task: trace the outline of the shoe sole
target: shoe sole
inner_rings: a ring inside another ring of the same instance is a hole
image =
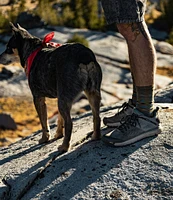
[[[126,141],[119,143],[115,143],[111,141],[109,141],[109,137],[104,136],[102,137],[102,141],[106,143],[111,146],[117,147],[121,147],[125,146],[130,145],[141,140],[149,137],[156,136],[161,133],[162,129],[160,126],[157,130],[157,133],[156,130],[153,130],[149,132],[141,134],[141,135]]]

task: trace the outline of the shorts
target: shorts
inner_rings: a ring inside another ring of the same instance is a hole
[[[128,23],[137,22],[141,22],[144,20],[144,16],[146,8],[146,1],[148,0],[101,0],[103,9],[104,11],[106,20],[108,24],[117,23]]]

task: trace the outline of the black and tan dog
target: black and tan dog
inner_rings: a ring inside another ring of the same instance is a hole
[[[63,130],[64,132],[64,139],[62,145],[57,149],[60,151],[67,151],[69,147],[72,130],[72,122],[70,112],[74,99],[80,92],[84,91],[89,101],[92,110],[93,116],[94,129],[92,139],[100,139],[100,120],[99,113],[101,96],[100,92],[100,88],[102,77],[101,69],[92,51],[81,44],[66,44],[62,45],[58,48],[48,44],[45,42],[50,40],[49,36],[43,40],[31,35],[23,28],[19,25],[16,27],[11,23],[13,34],[8,43],[5,51],[0,56],[0,63],[5,64],[10,63],[12,56],[17,55],[19,56],[22,67],[24,67],[27,75],[29,84],[33,97],[34,104],[41,122],[43,134],[39,142],[43,143],[48,141],[50,137],[50,131],[47,119],[47,110],[45,101],[45,97],[53,98],[57,98],[59,114],[58,115],[58,124],[55,136],[56,139],[63,137]]]

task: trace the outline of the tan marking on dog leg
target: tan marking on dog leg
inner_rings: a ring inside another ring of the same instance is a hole
[[[58,113],[58,115],[57,128],[56,133],[54,137],[56,139],[62,138],[63,136],[64,122],[64,121],[60,113]]]
[[[43,143],[47,142],[49,140],[50,136],[50,130],[47,119],[47,109],[45,101],[45,97],[39,97],[41,98],[34,97],[34,104],[40,120],[42,128],[42,133],[43,131],[42,137],[39,141],[40,144]]]
[[[69,151],[68,150],[70,145],[70,141],[72,130],[72,124],[71,117],[67,117],[65,120],[65,125],[64,123],[65,127],[65,132],[64,139],[62,145],[61,144],[58,148],[58,151],[63,152]]]
[[[88,99],[92,110],[93,116],[93,129],[92,140],[97,140],[101,138],[100,129],[100,118],[99,114],[101,97],[100,93],[98,91],[90,92],[85,91],[86,95]]]

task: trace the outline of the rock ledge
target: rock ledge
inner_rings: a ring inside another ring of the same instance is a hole
[[[115,148],[107,146],[101,141],[90,142],[90,137],[92,129],[92,118],[90,112],[84,114],[73,118],[74,125],[71,143],[72,147],[68,153],[61,154],[57,151],[57,147],[63,140],[52,141],[45,145],[38,145],[38,141],[41,135],[40,131],[34,133],[30,136],[25,138],[18,142],[13,144],[6,148],[1,148],[0,157],[0,199],[6,199],[15,200],[20,199],[24,200],[53,199],[100,199],[138,199],[142,200],[149,199],[173,199],[173,188],[172,184],[173,176],[172,172],[173,166],[173,131],[171,127],[173,119],[173,108],[172,104],[167,104],[163,103],[158,105],[163,108],[160,111],[160,117],[163,127],[163,132],[157,137],[152,137],[141,141],[135,144],[121,148]],[[101,108],[101,118],[113,114],[119,105],[117,104],[108,107]],[[102,125],[102,135],[111,130]],[[51,125],[51,132],[53,136],[57,125]]]

